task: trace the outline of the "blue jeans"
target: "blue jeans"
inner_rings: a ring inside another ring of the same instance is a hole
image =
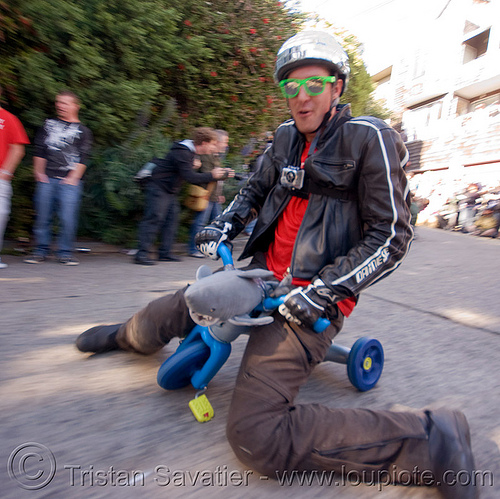
[[[138,238],[139,244],[137,256],[143,257],[147,257],[156,239],[159,228],[161,233],[159,252],[159,258],[170,256],[172,246],[176,236],[178,225],[178,220],[180,208],[177,195],[168,193],[151,181],[149,181],[146,188],[145,205],[144,217],[139,225]]]
[[[216,202],[209,202],[207,208],[203,211],[198,212],[194,212],[194,217],[190,229],[190,237],[188,247],[188,251],[190,254],[196,252],[197,250],[195,243],[195,237],[198,232],[205,226],[223,212],[220,204]]]
[[[49,182],[37,182],[37,186],[35,194],[35,202],[36,218],[34,230],[36,241],[36,247],[35,254],[45,256],[50,252],[50,247],[52,236],[51,226],[53,214],[56,211],[59,222],[59,227],[57,243],[57,256],[60,258],[70,257],[73,251],[74,243],[78,222],[78,214],[82,189],[82,182],[75,186],[62,183],[62,179],[52,178],[48,178]]]
[[[3,244],[3,240],[5,231],[10,214],[12,193],[12,187],[10,182],[2,180],[0,180],[0,251],[2,250]]]

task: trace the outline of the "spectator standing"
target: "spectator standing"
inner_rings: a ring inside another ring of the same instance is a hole
[[[203,258],[204,256],[201,252],[197,250],[194,240],[196,233],[205,225],[222,213],[222,206],[225,201],[223,193],[224,180],[218,180],[207,185],[206,187],[209,191],[209,198],[207,207],[204,210],[193,213],[193,219],[190,230],[190,238],[188,246],[188,252],[189,256],[197,258]],[[229,141],[229,135],[227,131],[218,129],[216,130],[217,138],[217,149],[215,153],[200,155],[201,165],[200,172],[209,172],[218,167],[222,167],[227,152]],[[234,177],[234,170],[226,168],[226,176],[223,178]]]
[[[480,202],[481,195],[479,191],[479,185],[476,183],[471,183],[466,189],[464,193],[460,196],[463,200],[460,204],[459,221],[463,232],[472,232],[473,230],[474,223],[477,213],[477,207]]]
[[[135,263],[143,265],[155,265],[155,261],[150,259],[149,254],[157,236],[158,230],[161,229],[161,237],[158,260],[165,262],[179,261],[178,257],[172,255],[171,250],[177,232],[180,207],[178,197],[183,181],[196,185],[208,184],[223,177],[227,173],[221,168],[217,167],[210,172],[202,173],[194,170],[194,160],[199,161],[199,155],[214,153],[217,146],[217,135],[213,129],[206,127],[195,128],[192,140],[186,140],[174,143],[164,159],[152,159],[156,165],[146,187],[145,212],[138,231],[139,246],[138,251],[134,258]]]
[[[34,253],[25,259],[25,263],[38,264],[45,261],[50,252],[52,215],[57,210],[59,228],[56,253],[59,263],[71,266],[78,265],[79,261],[73,257],[74,243],[78,225],[78,215],[83,183],[82,178],[87,167],[93,140],[92,132],[79,121],[80,100],[72,91],[62,91],[56,95],[55,104],[57,118],[47,119],[35,138],[35,151],[33,159],[34,173],[36,181],[35,204],[36,218],[34,231],[36,242]]]
[[[254,174],[261,166],[264,156],[265,151],[272,145],[273,137],[272,132],[266,132],[264,135],[264,142],[260,144],[255,156],[252,160],[249,165],[250,175]],[[248,224],[247,224],[244,230],[244,234],[251,236],[253,230],[257,222],[257,217],[253,220]]]
[[[500,221],[497,214],[492,206],[487,205],[483,210],[479,216],[477,217],[471,232],[475,235],[483,237],[488,237],[495,238],[498,236]]]
[[[25,131],[19,119],[0,105],[0,251],[2,250],[4,234],[9,217],[11,207],[12,189],[11,180],[18,165],[25,153],[25,144],[29,144],[29,140]],[[7,264],[2,262],[0,257],[0,269],[6,268]],[[2,88],[0,85],[0,99],[2,95]]]

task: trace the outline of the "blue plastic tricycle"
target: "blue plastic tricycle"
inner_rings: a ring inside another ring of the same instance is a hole
[[[179,345],[175,353],[170,356],[161,366],[158,372],[157,381],[160,386],[168,391],[182,388],[190,384],[197,390],[204,390],[229,357],[231,350],[231,342],[242,334],[248,334],[252,331],[250,326],[236,324],[232,321],[228,320],[216,324],[204,325],[197,324],[183,341]],[[382,346],[378,340],[366,337],[362,337],[355,342],[351,349],[332,343],[324,360],[338,363],[346,364],[348,377],[353,386],[362,391],[367,391],[374,387],[381,376],[384,360],[384,354]],[[272,298],[264,294],[261,302],[253,310],[253,315],[260,313],[269,317],[269,321],[273,321],[270,315],[283,301],[284,297]],[[227,246],[220,244],[218,250],[224,264],[224,271],[220,273],[235,271],[231,252]],[[322,332],[329,324],[328,319],[319,319],[314,326],[316,332]]]

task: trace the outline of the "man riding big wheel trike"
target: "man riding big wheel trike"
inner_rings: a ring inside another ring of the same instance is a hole
[[[223,262],[225,272],[212,273],[208,267],[200,267],[197,273],[197,281],[186,290],[185,297],[193,321],[197,324],[186,338],[182,340],[176,352],[163,363],[158,372],[157,381],[162,388],[169,390],[182,388],[190,384],[197,390],[204,390],[230,355],[232,342],[241,334],[250,334],[251,328],[268,324],[274,320],[270,314],[281,306],[285,299],[285,294],[279,296],[284,284],[276,286],[276,281],[265,281],[273,276],[272,272],[260,269],[242,271],[234,268],[231,250],[222,242],[217,250]],[[352,384],[361,391],[367,391],[374,387],[382,373],[384,358],[382,346],[378,340],[364,337],[357,340],[352,350],[333,343],[327,352],[324,360],[346,364],[348,376]],[[314,331],[321,333],[330,325],[326,318],[318,318],[313,327]]]
[[[253,285],[267,281],[258,273],[267,272],[282,284],[272,292],[280,298],[279,313],[250,313],[248,318],[264,321],[251,327],[227,415],[227,439],[241,463],[268,477],[297,470],[356,474],[356,478],[376,477],[395,484],[436,486],[443,497],[457,499],[477,497],[473,480],[466,483],[446,481],[451,472],[473,474],[474,464],[467,421],[462,411],[450,409],[415,410],[404,412],[335,407],[318,404],[295,404],[296,396],[316,366],[327,358],[333,341],[363,290],[396,270],[408,252],[413,235],[410,224],[409,191],[404,168],[409,156],[400,135],[382,120],[368,116],[352,117],[349,105],[338,104],[350,80],[347,53],[329,33],[305,30],[286,41],[277,54],[274,76],[286,100],[292,118],[276,128],[272,144],[266,149],[259,167],[221,215],[196,235],[197,248],[206,255],[217,260],[221,243],[228,243],[257,217],[257,221],[240,259],[253,258],[247,270],[256,274],[235,278]],[[178,370],[166,368],[165,383],[206,385],[228,352],[230,341],[217,337],[216,313],[194,304],[196,287],[192,293],[184,289],[157,299],[122,324],[95,327],[81,334],[76,343],[80,351],[95,352],[122,349],[148,354],[160,350],[174,337],[187,337],[196,325],[188,308],[189,299],[204,329],[192,333],[175,354]],[[380,373],[383,350],[363,345],[352,369],[361,373]],[[238,322],[248,320],[236,307],[226,315]],[[183,157],[193,163],[195,157],[180,143]],[[329,326],[318,333],[318,319],[328,319]],[[153,170],[152,182],[164,183],[168,178],[157,178]],[[235,270],[219,272],[234,280]],[[354,346],[346,357],[357,357]],[[199,286],[211,276],[199,276]],[[257,91],[241,87],[240,92]],[[214,356],[214,348],[223,351]],[[269,292],[264,284],[262,294]]]

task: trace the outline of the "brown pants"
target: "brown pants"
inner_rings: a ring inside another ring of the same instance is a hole
[[[148,355],[157,352],[167,344],[173,337],[185,337],[195,325],[190,316],[184,298],[185,288],[183,289],[150,302],[147,306],[135,314],[119,328],[116,340],[122,349]]]
[[[408,484],[408,475],[417,465],[420,471],[433,470],[429,461],[425,412],[410,413],[356,409],[333,409],[318,404],[295,405],[294,400],[300,388],[307,380],[314,367],[323,360],[334,336],[340,331],[344,319],[340,312],[329,328],[321,334],[289,324],[276,312],[275,322],[270,325],[256,328],[251,332],[238,375],[230,408],[227,427],[228,440],[237,456],[245,465],[273,478],[284,470],[324,470],[339,473],[358,473],[361,478],[364,474],[390,470],[392,477],[404,472],[404,480]],[[146,354],[160,350],[173,336],[185,336],[193,326],[184,299],[184,289],[151,302],[120,328],[117,339],[122,348]]]

